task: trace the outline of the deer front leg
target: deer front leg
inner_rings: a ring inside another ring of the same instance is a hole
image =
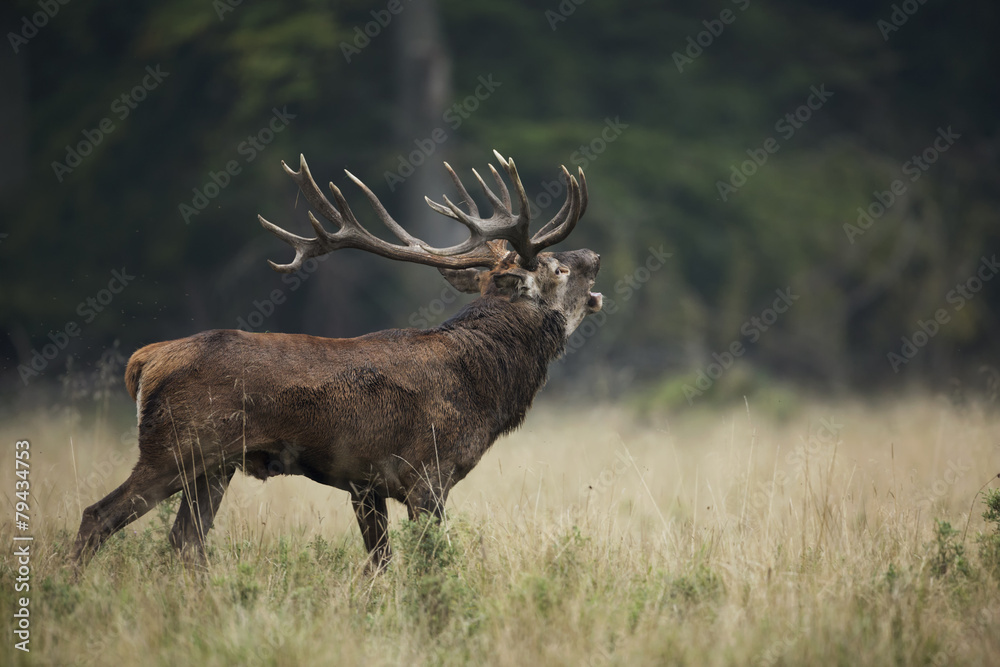
[[[431,514],[439,521],[443,520],[445,512],[445,505],[451,485],[448,479],[443,479],[439,482],[437,478],[426,475],[409,491],[406,497],[406,502],[409,520],[414,521],[422,514]]]
[[[384,569],[391,557],[391,551],[388,538],[388,519],[386,503],[386,497],[373,489],[369,488],[354,488],[351,492],[352,503],[365,545],[369,553],[369,566],[378,572]]]

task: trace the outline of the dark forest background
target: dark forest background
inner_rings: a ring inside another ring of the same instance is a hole
[[[738,394],[772,382],[836,391],[890,391],[915,384],[996,389],[1000,296],[992,258],[1000,251],[997,66],[1000,7],[995,2],[868,2],[765,0],[702,2],[392,0],[388,2],[173,0],[133,2],[4,2],[0,22],[6,36],[0,54],[0,381],[6,394],[117,365],[140,345],[209,329],[252,325],[254,329],[348,337],[380,328],[438,324],[458,308],[437,271],[347,250],[291,278],[273,272],[264,260],[291,261],[291,250],[257,224],[257,214],[305,236],[307,206],[279,163],[305,153],[317,182],[337,182],[364,223],[378,227],[362,195],[342,174],[345,167],[369,184],[400,223],[434,243],[462,239],[454,222],[428,212],[422,198],[453,192],[440,162],[448,160],[473,188],[470,168],[485,169],[494,148],[515,158],[541,225],[562,203],[558,166],[585,167],[591,194],[590,210],[564,247],[590,247],[603,255],[598,286],[612,305],[571,342],[572,353],[553,369],[556,385],[610,396],[634,385],[664,403],[727,389]],[[768,312],[788,290],[796,297],[784,313]]]

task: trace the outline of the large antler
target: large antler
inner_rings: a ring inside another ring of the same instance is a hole
[[[493,208],[493,215],[489,218],[481,218],[471,197],[451,167],[445,162],[445,166],[470,210],[471,216],[466,214],[445,196],[443,206],[425,197],[427,203],[433,210],[459,221],[470,229],[470,238],[463,243],[446,249],[430,249],[433,253],[447,256],[460,255],[489,239],[503,239],[511,243],[518,255],[521,266],[532,267],[539,251],[565,239],[573,230],[586,209],[588,201],[586,181],[582,168],[578,170],[580,181],[570,175],[565,166],[561,167],[567,184],[568,196],[557,214],[534,235],[530,236],[530,208],[525,191],[512,158],[506,159],[494,150],[495,155],[508,175],[517,192],[519,203],[519,213],[515,218],[509,191],[496,169],[491,164],[490,169],[501,194],[501,199],[489,188],[476,170],[472,170]]]
[[[477,206],[449,164],[445,166],[469,210],[468,215],[445,196],[446,207],[426,199],[432,209],[464,224],[472,232],[465,242],[449,248],[434,248],[405,231],[388,213],[373,192],[351,173],[345,170],[349,178],[363,191],[379,218],[404,245],[389,243],[373,235],[358,222],[340,190],[331,182],[329,186],[337,204],[335,209],[313,179],[304,156],[300,155],[300,168],[295,172],[282,161],[283,168],[295,181],[311,205],[340,229],[333,233],[327,231],[310,211],[309,220],[317,236],[309,239],[295,235],[258,216],[262,225],[295,249],[294,261],[283,265],[268,261],[275,270],[288,273],[299,270],[305,260],[343,248],[358,248],[389,258],[451,269],[478,267],[492,268],[506,253],[503,246],[510,241],[523,266],[533,266],[537,252],[566,238],[586,209],[587,203],[586,181],[580,168],[580,183],[563,167],[569,194],[560,211],[533,237],[529,237],[530,214],[527,198],[512,159],[506,160],[494,151],[518,192],[520,213],[514,217],[509,191],[495,168],[490,168],[501,192],[502,202],[489,188],[477,172],[473,170],[494,210],[490,218],[480,218]]]

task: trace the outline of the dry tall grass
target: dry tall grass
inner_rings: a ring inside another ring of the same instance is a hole
[[[1000,419],[995,405],[955,406],[942,400],[913,396],[880,404],[852,402],[806,404],[791,417],[777,418],[766,404],[693,411],[640,423],[630,410],[611,406],[570,409],[542,402],[519,433],[501,440],[452,495],[445,526],[407,524],[398,506],[393,515],[395,559],[388,573],[372,580],[362,569],[364,554],[347,495],[300,478],[234,481],[211,537],[208,572],[185,570],[166,546],[175,501],[119,533],[75,583],[64,565],[83,508],[125,479],[135,458],[130,415],[76,420],[45,410],[3,418],[0,486],[13,515],[14,485],[13,441],[31,440],[31,654],[13,649],[14,576],[13,525],[6,517],[0,530],[0,598],[3,610],[3,663],[106,665],[499,664],[504,665],[727,664],[996,664],[1000,657],[1000,571],[979,556],[978,534],[996,529],[982,519],[982,502],[969,509],[979,490],[1000,468]]]

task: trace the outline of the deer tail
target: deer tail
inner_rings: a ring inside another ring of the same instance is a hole
[[[164,343],[156,343],[144,347],[136,351],[130,358],[125,371],[125,382],[127,390],[134,401],[138,400],[141,378],[144,367],[158,351],[158,348]]]

